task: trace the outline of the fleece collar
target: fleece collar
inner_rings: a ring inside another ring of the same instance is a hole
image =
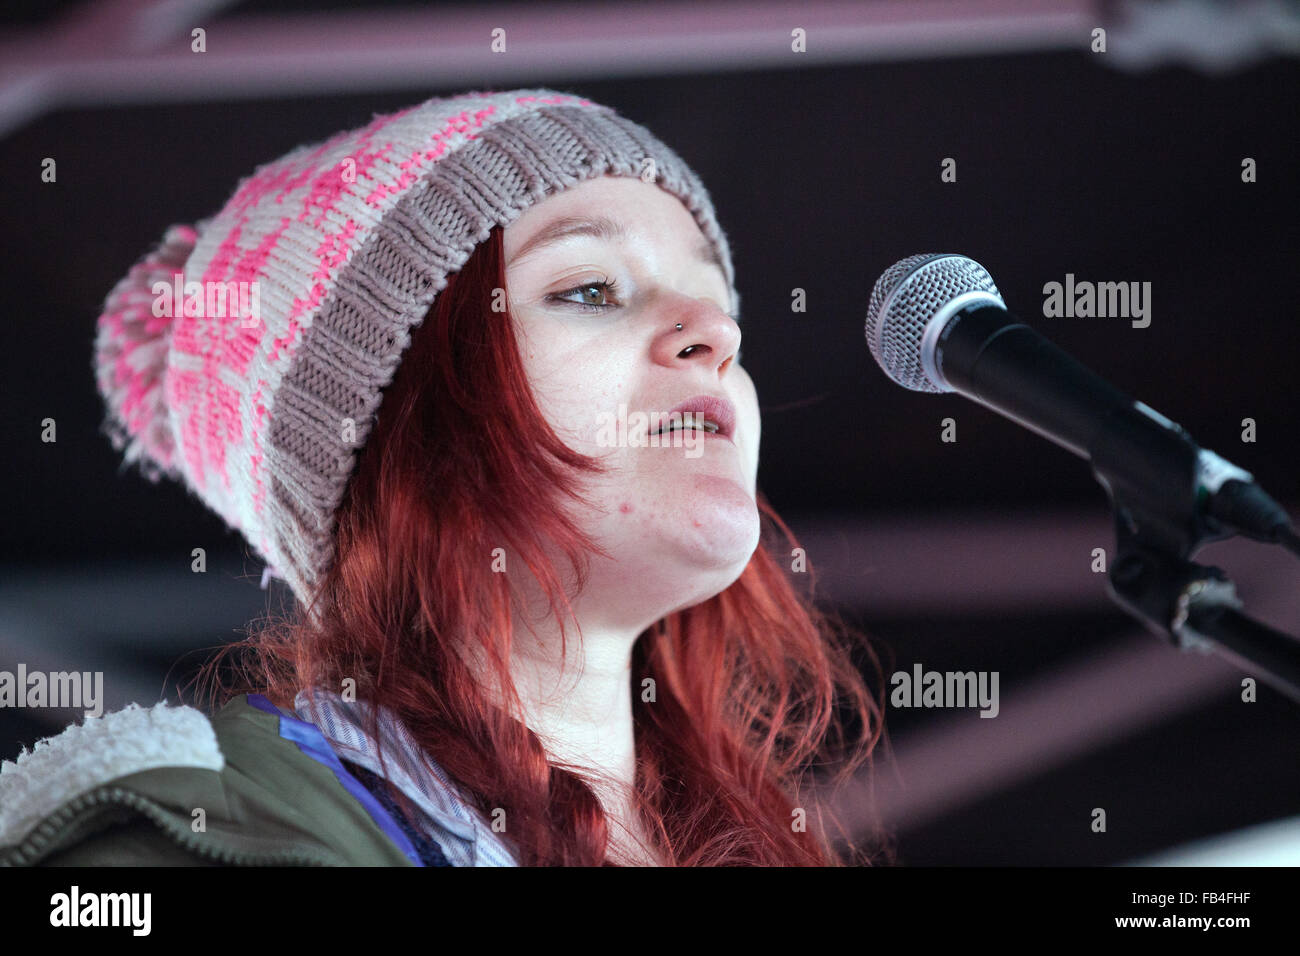
[[[187,767],[222,771],[225,762],[209,719],[197,709],[160,703],[146,708],[133,703],[121,710],[69,726],[58,735],[38,741],[31,751],[24,750],[15,761],[0,762],[0,846],[14,844],[24,838],[53,807],[61,806],[109,780],[158,767]]]

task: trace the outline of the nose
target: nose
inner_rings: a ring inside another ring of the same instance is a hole
[[[721,376],[737,357],[742,336],[738,324],[715,304],[707,301],[687,299],[682,307],[669,310],[668,315],[672,323],[657,338],[655,348],[657,361],[669,365],[690,362],[704,365]]]

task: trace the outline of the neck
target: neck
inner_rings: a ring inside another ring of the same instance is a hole
[[[633,693],[639,693],[641,676],[631,671],[632,652],[639,637],[657,620],[683,605],[682,589],[617,566],[607,567],[598,557],[583,594],[569,592],[572,614],[566,620],[564,647],[568,655],[561,660],[561,626],[530,575],[524,593],[515,592],[516,601],[512,606],[510,676],[524,712],[506,708],[540,738],[549,761],[579,774],[598,796],[609,823],[612,859],[639,865],[655,861],[644,847],[648,837],[634,808],[637,764],[633,716]],[[489,694],[501,707],[504,696],[479,652],[472,667]]]
[[[632,711],[631,652],[641,631],[598,624],[583,624],[580,643],[571,623],[567,631],[567,660],[561,661],[558,622],[526,625],[516,619],[512,652],[511,673],[524,710],[522,721],[539,736],[552,762],[573,765],[573,769],[589,778],[596,776],[604,778],[603,784],[592,781],[603,802],[611,801],[615,812],[623,809],[628,800],[616,791],[634,788],[636,765]]]

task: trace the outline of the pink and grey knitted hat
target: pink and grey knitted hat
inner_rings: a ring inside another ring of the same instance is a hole
[[[719,253],[737,303],[727,238],[718,225],[707,191],[684,161],[643,127],[598,104],[546,88],[436,98],[291,152],[245,177],[222,210],[195,226],[172,225],[158,248],[140,260],[109,294],[98,322],[95,356],[96,382],[108,408],[104,428],[118,450],[155,482],[163,475],[180,480],[244,538],[305,603],[332,559],[334,519],[356,460],[409,340],[437,295],[495,225],[507,226],[533,204],[583,181],[605,175],[645,178],[679,198]]]

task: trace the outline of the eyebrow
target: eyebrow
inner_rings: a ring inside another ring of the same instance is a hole
[[[619,241],[628,239],[627,231],[620,222],[602,216],[591,218],[566,217],[555,220],[528,239],[516,253],[512,261],[518,261],[548,245],[575,236],[588,236],[607,241]],[[713,244],[703,238],[694,250],[695,259],[704,263],[716,266],[726,278],[727,273],[721,257]]]

